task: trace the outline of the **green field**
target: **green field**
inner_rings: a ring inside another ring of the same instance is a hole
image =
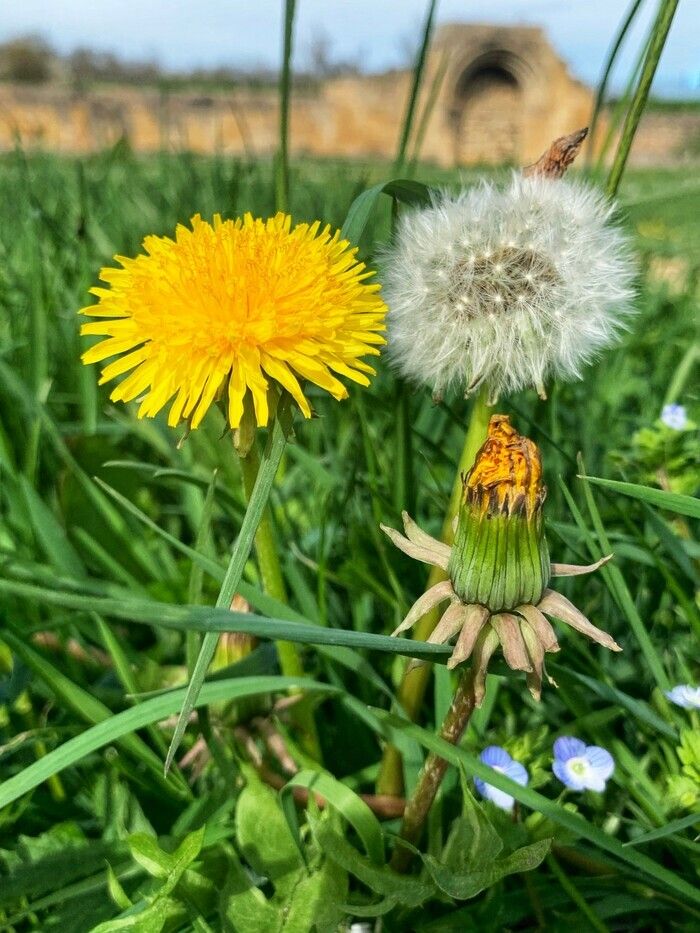
[[[436,405],[426,390],[407,392],[382,360],[371,389],[354,387],[340,405],[320,391],[309,391],[318,418],[297,422],[270,500],[288,605],[266,602],[255,558],[246,563],[244,594],[261,614],[359,635],[356,646],[304,646],[304,675],[315,683],[302,702],[315,719],[323,757],[315,762],[301,745],[295,718],[276,702],[287,693],[272,642],[265,640],[210,681],[208,711],[190,724],[175,767],[166,781],[162,766],[197,637],[164,624],[159,604],[212,606],[245,509],[240,469],[218,409],[181,445],[163,417],[138,421],[131,406],[111,404],[94,368],[81,366],[78,309],[91,302],[86,292],[114,254],[135,255],[145,234],[167,235],[193,215],[274,213],[272,165],[184,155],[141,158],[120,147],[83,161],[15,152],[0,156],[0,772],[0,920],[2,929],[84,931],[119,916],[110,930],[335,930],[347,918],[384,913],[383,930],[427,931],[540,929],[691,930],[699,923],[700,713],[671,706],[662,693],[672,685],[697,682],[699,548],[690,515],[582,482],[581,473],[693,496],[700,485],[697,362],[700,184],[690,171],[628,171],[620,193],[620,214],[640,255],[638,311],[622,341],[575,383],[553,385],[547,402],[528,391],[501,401],[516,426],[540,445],[546,474],[548,536],[554,560],[585,563],[614,550],[614,570],[565,582],[559,588],[625,648],[616,656],[566,630],[541,703],[533,702],[521,678],[499,662],[489,677],[487,698],[462,741],[465,780],[473,790],[471,765],[485,745],[501,745],[530,768],[532,797],[510,816],[481,807],[492,824],[456,822],[465,835],[444,846],[462,801],[459,769],[450,769],[422,850],[465,880],[492,832],[508,851],[551,837],[551,852],[535,871],[485,879],[468,897],[451,896],[431,872],[399,879],[384,864],[376,846],[389,846],[400,822],[369,818],[355,795],[324,785],[330,809],[296,809],[305,866],[274,792],[254,774],[247,734],[282,784],[290,777],[261,741],[260,722],[275,730],[298,765],[334,777],[355,793],[373,794],[404,658],[363,646],[364,634],[389,635],[425,586],[426,573],[380,536],[380,521],[396,527],[404,507],[432,534],[439,535],[472,404],[450,395]],[[367,187],[390,177],[390,166],[303,161],[292,164],[290,209],[295,221],[322,219],[340,228],[354,199]],[[563,733],[611,750],[617,766],[605,794],[563,794],[550,769],[552,740]],[[415,782],[429,737],[450,703],[452,675],[438,663],[416,728],[393,722],[409,786]],[[361,251],[370,263],[390,231],[390,201],[386,197],[362,236]],[[419,166],[415,178],[428,184],[471,184],[479,172],[449,173]],[[691,424],[676,432],[657,420],[667,402],[685,404]],[[103,740],[82,749],[68,743],[102,722]]]

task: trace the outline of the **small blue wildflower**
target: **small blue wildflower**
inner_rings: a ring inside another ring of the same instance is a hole
[[[575,791],[592,790],[600,792],[604,791],[607,779],[612,775],[615,766],[613,756],[606,750],[597,746],[586,746],[584,742],[574,737],[564,736],[556,740],[553,747],[554,755],[553,771],[556,777],[568,788]]]
[[[687,709],[700,709],[700,686],[694,686],[686,684],[684,685],[676,685],[670,690],[665,692],[666,697],[673,703],[678,706]]]
[[[682,405],[673,403],[664,405],[661,414],[661,421],[669,428],[679,431],[684,430],[687,425],[687,415],[685,407]]]
[[[520,762],[514,760],[501,746],[487,746],[479,756],[481,761],[498,772],[504,774],[522,786],[526,786],[530,777],[526,769]],[[513,810],[514,798],[510,795],[496,788],[479,778],[474,778],[475,784],[480,795],[502,809],[508,811]]]

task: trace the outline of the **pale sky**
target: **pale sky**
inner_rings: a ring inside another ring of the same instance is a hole
[[[168,69],[184,70],[196,67],[276,65],[280,60],[282,0],[20,0],[2,0],[0,7],[0,41],[28,32],[39,33],[63,53],[81,45],[135,59],[153,58]],[[410,37],[418,34],[427,7],[426,0],[298,0],[295,33],[296,62],[303,65],[314,37],[323,32],[329,38],[333,57],[359,59],[364,70],[382,70],[403,61]],[[630,0],[481,0],[441,0],[438,5],[438,21],[525,23],[545,26],[554,45],[577,76],[593,84],[599,73],[609,43]],[[700,0],[681,0],[659,69],[656,91],[678,95],[700,94]],[[644,0],[641,24],[631,36],[616,77],[616,86],[623,85],[658,1]]]

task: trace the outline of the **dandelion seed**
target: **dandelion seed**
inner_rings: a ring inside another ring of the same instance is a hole
[[[688,420],[685,406],[678,404],[667,404],[663,406],[660,418],[663,423],[668,427],[677,431],[681,431],[686,428]]]
[[[501,746],[489,746],[482,751],[479,757],[482,762],[497,772],[505,775],[522,786],[527,786],[529,778],[526,768],[519,762],[513,759]],[[514,804],[514,798],[505,792],[496,788],[483,780],[475,777],[474,779],[475,785],[481,797],[490,801],[503,810],[510,812]]]
[[[504,191],[488,183],[455,195],[440,194],[431,207],[404,215],[398,225],[395,240],[384,256],[385,299],[388,305],[388,351],[391,359],[404,377],[442,393],[450,387],[461,389],[486,382],[493,400],[503,393],[543,384],[549,377],[579,378],[583,367],[617,339],[631,310],[635,267],[626,236],[610,222],[613,208],[597,190],[578,181],[514,176]],[[426,293],[419,286],[427,269],[438,269],[439,278]],[[466,292],[469,297],[466,315],[455,300]],[[464,248],[463,230],[471,230],[470,248]],[[446,345],[459,349],[447,357],[441,351]],[[532,216],[532,222],[522,226],[525,216]]]
[[[665,692],[665,696],[674,704],[685,709],[700,709],[700,686],[693,686],[689,684],[677,685],[670,690]]]
[[[366,281],[373,274],[356,260],[356,249],[321,223],[291,225],[291,217],[281,213],[265,221],[247,215],[242,219],[223,221],[217,214],[212,225],[195,215],[191,229],[178,225],[174,238],[149,236],[144,241],[144,252],[135,258],[115,257],[121,268],[103,268],[101,278],[109,287],[91,288],[99,303],[80,312],[98,319],[83,325],[81,333],[106,338],[82,354],[85,364],[117,357],[102,370],[101,384],[132,371],[111,394],[112,400],[129,401],[141,396],[138,417],[153,417],[170,402],[168,422],[172,427],[185,419],[194,430],[214,401],[226,394],[229,426],[238,428],[248,399],[252,399],[256,424],[267,425],[273,387],[287,390],[307,419],[312,411],[301,385],[305,379],[342,400],[348,392],[338,375],[367,386],[374,369],[359,358],[379,354],[386,308],[378,293],[381,286]]]
[[[590,790],[601,792],[605,790],[606,783],[615,769],[614,759],[608,751],[599,746],[588,746],[577,738],[565,736],[557,739],[553,745],[554,759],[552,769],[555,775],[567,788],[577,791]]]

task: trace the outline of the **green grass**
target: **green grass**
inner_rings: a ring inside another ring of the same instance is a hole
[[[699,923],[697,822],[690,815],[700,800],[699,718],[667,704],[658,685],[696,681],[700,616],[694,599],[700,554],[685,499],[626,494],[619,486],[583,485],[578,453],[590,477],[669,489],[677,498],[698,492],[698,443],[694,432],[671,433],[656,421],[664,400],[682,401],[697,421],[700,410],[690,347],[696,336],[700,188],[686,171],[629,171],[620,190],[621,214],[641,255],[639,311],[624,339],[574,385],[555,385],[547,403],[526,392],[504,402],[517,427],[539,442],[545,463],[550,548],[556,561],[586,562],[610,545],[617,556],[611,570],[564,584],[565,593],[625,647],[614,656],[562,632],[562,653],[540,704],[531,701],[522,679],[497,664],[485,704],[453,759],[473,776],[483,746],[502,743],[532,771],[517,823],[472,805],[454,769],[431,821],[422,876],[396,879],[381,862],[399,823],[377,821],[357,795],[373,793],[383,742],[400,744],[409,783],[414,781],[433,726],[449,701],[451,675],[439,664],[418,727],[388,716],[403,660],[368,635],[388,635],[424,586],[426,574],[381,538],[377,523],[397,524],[395,378],[383,362],[370,390],[355,387],[342,405],[312,392],[319,418],[298,424],[270,498],[289,605],[262,594],[254,560],[247,561],[241,590],[264,620],[257,632],[287,637],[294,622],[325,629],[315,645],[306,633],[303,660],[326,770],[318,780],[331,805],[328,815],[295,810],[291,789],[278,798],[252,774],[240,731],[258,716],[274,726],[302,769],[296,788],[312,786],[315,765],[298,745],[299,732],[277,700],[288,690],[268,639],[204,687],[208,713],[189,725],[180,757],[204,734],[207,759],[163,778],[161,768],[177,711],[187,679],[187,644],[180,623],[201,634],[218,622],[213,606],[245,509],[239,466],[215,410],[181,447],[162,418],[140,423],[130,407],[111,405],[92,368],[80,366],[77,309],[90,302],[86,291],[114,253],[135,254],[145,233],[167,234],[193,214],[270,214],[274,209],[273,165],[185,155],[139,158],[119,147],[82,161],[16,152],[0,157],[0,771],[0,921],[15,930],[87,930],[130,909],[150,910],[147,929],[270,929],[289,912],[303,931],[303,906],[313,905],[321,929],[333,930],[344,915],[385,908],[385,930],[581,929],[581,901],[600,930],[691,930]],[[433,534],[440,529],[469,415],[470,403],[452,397],[437,405],[422,390],[407,397],[417,518]],[[468,835],[467,823],[503,847],[496,866],[542,839],[554,838],[553,855],[529,874],[497,875],[472,901],[446,897],[438,864],[450,826]],[[307,161],[290,166],[290,209],[297,221],[321,218],[339,227],[361,191],[390,177],[387,165]],[[566,797],[549,771],[551,742],[564,733],[610,748],[618,766],[605,794]],[[390,229],[390,200],[383,196],[360,241],[370,262]],[[430,185],[470,183],[480,172],[453,173],[422,166],[414,177]],[[248,822],[243,783],[268,834]],[[270,758],[279,784],[289,776]],[[663,264],[682,271],[666,282]]]

